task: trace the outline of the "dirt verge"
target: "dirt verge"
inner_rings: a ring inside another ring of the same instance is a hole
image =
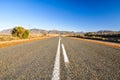
[[[106,42],[94,40],[85,39],[79,38],[71,38],[73,39],[85,41],[94,43],[103,45],[108,46],[115,47],[116,48],[120,48],[120,44],[119,43],[117,44],[118,43]]]

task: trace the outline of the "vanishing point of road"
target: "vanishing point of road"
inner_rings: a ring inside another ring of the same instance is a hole
[[[116,48],[93,43],[74,39],[66,37],[53,37],[55,38],[50,38],[36,41],[7,47],[3,48],[0,49],[0,80],[120,80],[120,48]]]

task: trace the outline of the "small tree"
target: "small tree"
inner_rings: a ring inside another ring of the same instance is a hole
[[[22,38],[27,38],[29,35],[29,30],[24,29],[22,26],[18,26],[14,28],[13,28],[12,32],[12,36]]]

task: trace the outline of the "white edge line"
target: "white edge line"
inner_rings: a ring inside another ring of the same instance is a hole
[[[56,56],[54,65],[53,74],[52,80],[60,80],[60,37],[59,39],[58,46]]]
[[[69,60],[66,53],[65,49],[63,44],[62,43],[62,48],[63,52],[64,60],[65,63],[69,63]]]

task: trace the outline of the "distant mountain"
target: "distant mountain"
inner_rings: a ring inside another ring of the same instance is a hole
[[[30,34],[84,34],[84,32],[80,32],[68,31],[64,31],[54,30],[50,30],[36,29],[30,29]],[[99,30],[101,31],[93,32],[91,33],[98,34],[118,34],[119,33],[120,35],[120,31],[116,31],[104,30]],[[12,30],[13,29],[7,29],[0,31],[0,34],[11,34]]]
[[[49,32],[47,30],[37,29],[30,29],[30,33],[33,34],[47,34]]]
[[[72,34],[76,32],[70,31],[65,31],[53,30],[49,30],[48,33],[51,34]]]
[[[11,34],[12,30],[13,29],[7,29],[0,31],[0,34]]]
[[[96,33],[108,34],[118,34],[120,31],[115,31],[105,30],[101,30]]]
[[[116,31],[104,30],[99,30],[101,31],[97,31],[97,33],[111,33]]]
[[[96,35],[109,34],[120,34],[120,31],[116,31],[106,30],[102,30],[95,32],[91,32]]]

